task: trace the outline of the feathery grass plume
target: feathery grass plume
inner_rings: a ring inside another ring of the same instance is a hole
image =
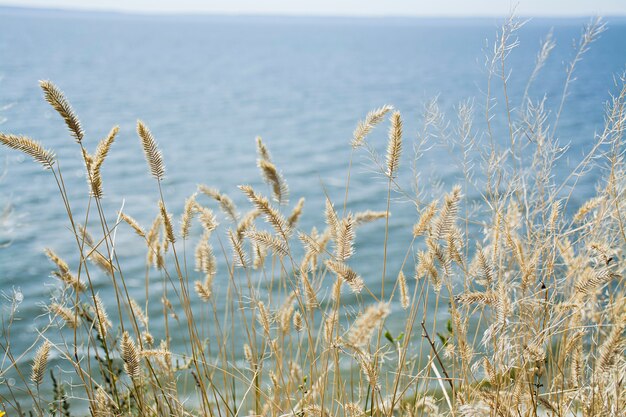
[[[460,304],[466,304],[464,305],[474,304],[492,306],[496,304],[498,297],[497,293],[493,290],[489,290],[485,292],[467,292],[462,294],[455,297],[455,301]]]
[[[244,248],[242,240],[237,237],[236,233],[229,229],[228,234],[229,239],[233,252],[233,264],[240,267],[247,268],[249,261],[248,255]]]
[[[372,390],[375,391],[380,391],[381,389],[378,379],[379,379],[379,371],[377,361],[373,360],[370,356],[370,354],[362,353],[357,356],[357,360],[364,375]]]
[[[423,210],[418,221],[413,228],[413,236],[417,237],[425,234],[428,229],[430,228],[431,222],[436,213],[438,201],[433,201]]]
[[[197,279],[194,283],[194,288],[200,299],[205,302],[209,302],[212,292],[210,285],[206,285],[206,282],[204,283],[198,280]]]
[[[381,325],[383,321],[388,315],[390,311],[389,304],[384,302],[380,302],[376,304],[368,306],[365,310],[355,321],[348,332],[347,339],[349,345],[356,347],[362,347],[368,344],[374,331]]]
[[[400,292],[400,300],[402,308],[406,310],[409,306],[410,302],[405,275],[401,269],[397,278],[398,285]]]
[[[209,197],[217,201],[222,211],[235,223],[237,223],[239,218],[235,204],[229,196],[225,194],[220,193],[219,190],[202,185],[198,185],[198,190]]]
[[[601,267],[593,269],[587,268],[580,279],[575,286],[576,293],[580,295],[588,295],[596,291],[613,279],[622,278],[619,274],[613,273],[610,267]]]
[[[94,325],[100,337],[104,340],[106,337],[110,328],[112,328],[112,324],[108,317],[104,304],[101,299],[99,295],[94,295],[94,311],[96,319]]]
[[[286,204],[288,201],[289,189],[284,179],[272,162],[261,158],[258,162],[258,166],[265,181],[267,183],[272,187],[272,192],[274,200],[279,204]]]
[[[196,192],[186,199],[185,204],[181,218],[181,235],[182,239],[186,239],[188,237],[191,225],[191,221],[193,218],[195,212],[196,214],[196,202],[195,198],[196,196]]]
[[[339,227],[339,220],[330,199],[326,198],[325,209],[325,219],[330,231],[330,236],[332,240],[336,241],[338,233]]]
[[[299,273],[301,283],[305,294],[306,306],[310,309],[316,308],[319,304],[317,297],[317,294],[311,283],[309,279],[309,274],[307,270],[301,267]]]
[[[610,333],[600,347],[598,355],[598,370],[602,373],[608,371],[611,366],[616,362],[616,359],[624,357],[624,351],[625,347],[623,334],[626,327],[626,314],[622,314],[613,324]]]
[[[132,313],[139,323],[144,327],[148,327],[148,317],[145,313],[143,308],[138,304],[134,298],[130,298],[129,306],[132,312]]]
[[[295,229],[295,227],[302,213],[303,208],[305,200],[304,196],[298,200],[298,201],[287,220],[288,226],[289,224],[290,229]]]
[[[70,272],[68,264],[49,248],[45,248],[44,251],[46,255],[57,267],[58,271],[53,272],[53,274],[66,284],[71,287],[77,292],[81,292],[86,290],[86,285]]]
[[[216,229],[219,224],[212,210],[208,208],[200,206],[201,205],[196,205],[196,209],[199,214],[199,220],[202,226],[206,233],[210,233]]]
[[[605,196],[599,196],[590,199],[585,202],[576,213],[573,217],[574,222],[580,222],[591,212],[601,205],[605,200]]]
[[[293,322],[294,328],[297,332],[301,332],[304,328],[304,324],[305,326],[304,320],[300,311],[295,311],[293,315]]]
[[[341,219],[338,224],[335,246],[335,256],[340,260],[344,262],[354,254],[353,242],[355,237],[354,230],[354,220],[351,214],[347,214],[349,215]]]
[[[338,277],[340,279],[344,279],[351,288],[353,292],[358,293],[363,289],[364,283],[361,277],[353,270],[349,266],[342,262],[331,260],[327,260],[325,264],[326,264],[327,268],[334,272]]]
[[[266,221],[276,230],[278,234],[284,237],[288,236],[291,231],[287,222],[283,215],[270,204],[266,197],[261,196],[254,191],[253,188],[247,185],[243,185],[238,188],[243,191],[256,208],[266,217]]]
[[[494,279],[494,273],[493,266],[485,253],[484,249],[479,245],[476,250],[476,254],[471,266],[470,267],[470,274],[474,275],[478,278],[483,278],[477,280],[480,284],[484,285],[488,285],[492,283]]]
[[[32,157],[34,160],[42,165],[44,169],[52,169],[55,162],[55,154],[51,150],[47,150],[38,142],[25,136],[0,133],[0,143],[12,149],[18,150]]]
[[[391,125],[389,133],[389,138],[386,157],[387,175],[391,178],[393,178],[397,172],[402,149],[402,121],[399,111],[395,111],[391,117]]]
[[[80,317],[75,314],[72,310],[57,303],[52,303],[48,308],[49,312],[58,317],[62,319],[69,328],[75,329],[79,326],[80,322]]]
[[[295,308],[294,302],[296,298],[295,292],[291,292],[287,297],[281,306],[276,313],[277,322],[278,322],[283,333],[288,333],[291,325],[292,315],[294,314]]]
[[[146,160],[147,160],[152,176],[159,181],[164,179],[165,174],[165,166],[163,160],[162,154],[152,134],[145,124],[141,120],[137,120],[137,132],[141,140]]]
[[[268,252],[268,248],[256,242],[253,242],[253,247],[252,251],[253,253],[253,258],[252,265],[254,270],[258,270],[258,269],[262,268],[265,262],[265,258],[267,257]]]
[[[255,139],[257,147],[257,151],[259,158],[260,159],[264,160],[271,161],[271,157],[269,152],[267,148],[264,144],[261,137],[257,136]]]
[[[283,257],[289,255],[289,249],[286,243],[281,239],[280,239],[266,231],[249,230],[243,234],[252,241],[268,249],[271,249],[276,254]]]
[[[195,266],[196,270],[204,272],[207,278],[211,277],[210,278],[214,277],[217,271],[217,262],[212,249],[211,245],[209,243],[209,237],[207,233],[205,233],[200,240],[197,245],[195,251]]]
[[[50,81],[46,80],[40,80],[39,84],[43,91],[46,100],[61,116],[64,120],[71,134],[76,140],[77,142],[81,142],[84,136],[84,132],[80,122],[74,111],[61,90]]]
[[[95,397],[91,402],[89,407],[93,417],[115,417],[115,411],[117,408],[112,402],[112,400],[102,387],[97,387]]]
[[[444,199],[444,203],[439,212],[438,216],[435,220],[433,226],[433,237],[437,239],[443,239],[451,230],[455,223],[461,197],[461,187],[457,184],[448,195],[446,195]]]
[[[162,200],[159,200],[159,206],[160,212],[163,222],[164,227],[166,234],[167,240],[171,243],[175,243],[175,237],[172,223],[171,219],[171,215],[166,211],[165,205]]]
[[[353,222],[354,226],[360,226],[364,224],[372,222],[377,220],[382,219],[387,217],[387,213],[383,211],[375,211],[367,210],[365,211],[354,214]]]
[[[102,165],[104,162],[119,130],[119,126],[115,126],[111,130],[106,138],[102,139],[99,143],[93,157],[93,162],[89,164],[91,168],[89,173],[90,179],[91,192],[94,197],[101,199],[103,195],[102,185],[101,170]]]
[[[254,221],[262,214],[259,210],[254,209],[245,214],[245,215],[241,221],[237,224],[237,228],[236,232],[239,239],[243,238],[244,233],[254,225]]]
[[[134,380],[139,378],[141,373],[140,366],[140,359],[139,352],[137,348],[135,343],[127,331],[125,331],[122,336],[121,347],[121,355],[124,362],[124,369],[128,376]]]
[[[151,226],[151,227],[146,235],[146,243],[148,250],[147,249],[146,261],[148,265],[156,265],[157,255],[157,248],[160,231],[162,223],[162,219],[160,213],[155,217]]]
[[[269,336],[271,324],[271,320],[270,315],[263,301],[257,301],[257,308],[258,312],[257,316],[257,320],[263,329],[265,334]]]
[[[366,137],[374,128],[378,124],[383,121],[386,114],[394,108],[389,105],[383,105],[383,106],[368,113],[364,120],[359,121],[353,133],[353,138],[351,142],[352,148],[357,148],[361,146]]]
[[[35,355],[32,366],[31,381],[38,387],[43,381],[44,376],[48,361],[51,344],[48,340],[45,340],[43,344],[39,347]]]
[[[146,233],[135,219],[128,215],[123,212],[119,212],[119,214],[120,218],[132,228],[135,232],[135,233],[141,237],[146,238]]]

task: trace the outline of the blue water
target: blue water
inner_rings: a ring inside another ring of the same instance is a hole
[[[341,201],[353,127],[368,111],[389,102],[402,112],[405,124],[405,154],[400,182],[409,188],[411,142],[418,134],[423,103],[438,95],[441,108],[451,116],[460,101],[473,98],[480,128],[487,79],[484,63],[488,39],[493,41],[500,19],[371,19],[272,17],[146,16],[32,11],[0,8],[0,119],[6,119],[0,131],[30,135],[57,152],[74,211],[84,217],[87,190],[78,147],[69,136],[61,119],[44,101],[38,86],[39,79],[50,79],[64,90],[86,129],[85,145],[91,149],[117,123],[121,131],[103,168],[106,210],[112,220],[120,206],[147,227],[157,212],[157,188],[149,176],[134,126],[139,117],[149,126],[163,150],[168,171],[163,190],[173,212],[180,213],[185,198],[195,191],[198,182],[214,186],[230,194],[243,212],[249,207],[235,186],[248,183],[264,191],[255,164],[254,136],[262,136],[290,186],[292,205],[301,195],[307,198],[301,228],[323,227],[324,189],[337,203]],[[35,323],[42,325],[42,306],[57,285],[41,249],[51,247],[76,267],[75,249],[64,209],[52,176],[21,154],[0,147],[0,162],[9,172],[0,182],[0,212],[9,201],[14,209],[1,233],[12,245],[0,250],[0,292],[19,289],[25,297],[18,314],[23,319],[13,324],[13,348],[17,353],[31,342]],[[594,132],[602,129],[604,103],[613,89],[613,76],[623,71],[626,60],[626,20],[608,19],[608,28],[578,66],[558,132],[561,142],[572,146],[558,168],[561,176],[593,142]],[[509,92],[513,106],[518,106],[525,83],[533,67],[540,40],[553,28],[557,47],[530,93],[535,100],[546,95],[548,107],[558,103],[565,76],[565,65],[574,55],[573,40],[578,38],[585,20],[534,19],[519,31],[520,46],[509,57],[511,73]],[[355,159],[349,210],[385,210],[386,185],[361,152]],[[364,226],[357,233],[355,266],[373,288],[379,287],[383,232],[383,223]],[[126,227],[118,231],[115,242],[132,292],[142,302],[145,248]],[[397,201],[392,210],[389,264],[394,277],[404,256],[416,210],[409,204]],[[444,149],[435,147],[420,163],[423,190],[440,181],[449,186],[461,178]],[[593,179],[578,187],[573,206],[592,194]],[[104,296],[111,293],[108,277],[97,275],[95,286]],[[386,126],[371,137],[376,148],[384,151]],[[501,126],[503,105],[500,96],[495,127]],[[216,286],[223,289],[226,278],[217,276]],[[158,299],[151,304],[157,313],[160,309]],[[151,331],[159,334],[158,319]]]

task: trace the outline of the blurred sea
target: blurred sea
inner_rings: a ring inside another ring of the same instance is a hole
[[[244,213],[249,207],[235,186],[248,183],[264,191],[255,163],[255,136],[261,135],[290,186],[292,206],[301,195],[307,198],[301,228],[323,227],[324,192],[341,205],[352,130],[368,111],[388,103],[403,112],[405,151],[401,168],[410,174],[412,146],[421,126],[421,113],[425,102],[438,95],[441,108],[455,121],[454,111],[462,100],[474,99],[477,132],[483,125],[487,77],[484,62],[502,19],[333,18],[301,17],[151,16],[0,8],[0,119],[5,119],[0,131],[29,135],[57,152],[76,217],[84,216],[87,190],[79,150],[56,113],[44,102],[37,80],[50,79],[65,92],[86,129],[85,145],[92,150],[116,123],[121,131],[103,167],[105,208],[112,221],[121,207],[147,227],[157,212],[158,191],[148,172],[135,128],[137,118],[147,123],[163,150],[167,171],[163,192],[177,217],[185,200],[202,182],[228,193]],[[12,349],[18,353],[32,342],[35,323],[42,324],[43,305],[58,284],[49,274],[53,268],[41,251],[49,246],[76,267],[75,245],[53,176],[17,152],[0,147],[0,164],[8,172],[0,181],[0,214],[8,203],[13,207],[0,235],[12,244],[0,249],[0,293],[22,292],[23,298],[12,332]],[[593,144],[594,132],[602,130],[604,103],[614,89],[613,77],[624,70],[626,62],[626,19],[607,18],[608,29],[579,63],[557,134],[562,144],[571,144],[566,157],[559,161],[556,177],[566,174],[576,159]],[[551,29],[558,45],[530,92],[534,100],[546,97],[548,107],[558,105],[565,77],[565,66],[574,57],[574,44],[588,19],[536,19],[531,20],[518,32],[520,44],[509,57],[511,103],[517,108],[541,41]],[[362,152],[356,155],[348,210],[385,210],[386,185]],[[364,226],[357,231],[355,267],[375,289],[380,278],[384,223]],[[145,246],[124,226],[116,234],[116,245],[131,291],[143,302]],[[396,200],[392,209],[389,269],[393,279],[403,259],[416,213],[413,205]],[[446,188],[462,179],[445,148],[436,146],[418,163],[422,174],[420,186],[426,192],[439,182]],[[575,206],[593,194],[594,177],[579,186],[571,204]],[[382,126],[370,137],[374,147],[384,152],[387,126]],[[104,296],[111,295],[110,280],[99,274],[95,285]],[[501,95],[497,87],[496,130],[504,119]],[[410,188],[410,175],[402,174],[400,182]],[[6,315],[7,300],[0,295],[0,305]],[[216,287],[223,287],[226,278],[217,276]],[[161,309],[158,299],[150,304],[157,312]]]

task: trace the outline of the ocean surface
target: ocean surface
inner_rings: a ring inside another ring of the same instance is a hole
[[[442,109],[455,123],[455,111],[461,101],[474,100],[477,133],[484,125],[485,92],[488,84],[485,60],[502,19],[336,18],[298,17],[154,16],[84,13],[0,8],[0,131],[23,134],[39,140],[57,153],[73,210],[80,219],[85,214],[87,189],[78,147],[53,109],[43,99],[37,80],[50,79],[65,92],[86,129],[85,145],[92,150],[115,124],[121,129],[103,168],[105,210],[113,222],[120,207],[147,228],[157,212],[158,189],[149,174],[135,130],[137,118],[148,124],[164,153],[167,175],[162,187],[171,210],[178,216],[185,200],[202,182],[229,194],[243,213],[250,207],[235,186],[248,183],[267,193],[256,168],[255,137],[260,134],[289,185],[291,206],[302,196],[307,198],[300,226],[307,231],[314,225],[323,228],[324,192],[341,206],[354,126],[370,110],[388,103],[403,112],[405,145],[399,182],[410,189],[412,142],[421,130],[423,106],[436,96]],[[33,341],[35,329],[46,323],[42,308],[58,287],[42,249],[50,246],[76,270],[75,242],[53,177],[20,153],[0,147],[0,213],[5,212],[0,231],[0,305],[6,318],[9,295],[17,290],[23,297],[11,332],[12,350],[18,354]],[[571,147],[557,167],[556,177],[566,175],[603,127],[604,103],[615,90],[613,79],[626,68],[626,19],[607,18],[607,30],[578,64],[558,130],[559,141]],[[552,30],[557,46],[530,92],[531,99],[546,98],[546,107],[554,109],[560,100],[567,64],[573,57],[577,40],[587,19],[536,19],[531,20],[517,33],[520,45],[509,54],[509,97],[514,108],[518,107],[542,39]],[[385,210],[387,184],[373,169],[364,152],[356,152],[348,210]],[[380,285],[384,223],[366,225],[357,231],[355,267],[374,289]],[[426,194],[440,186],[444,191],[463,178],[445,147],[435,146],[419,161],[420,187]],[[131,292],[143,303],[145,247],[125,226],[116,233],[116,245]],[[416,214],[414,207],[398,198],[393,200],[389,254],[390,281],[404,258]],[[593,194],[594,176],[577,188],[572,207]],[[501,91],[496,87],[495,130],[501,129],[504,118]],[[382,126],[371,137],[372,146],[384,153],[387,125]],[[110,280],[99,274],[94,285],[105,299],[112,294]],[[225,287],[226,277],[217,275],[216,292]],[[161,307],[157,298],[150,304],[158,316]],[[159,334],[158,319],[151,330]]]

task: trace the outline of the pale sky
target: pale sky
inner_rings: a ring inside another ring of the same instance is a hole
[[[618,15],[626,16],[626,0],[459,0],[224,0],[220,1],[214,0],[0,0],[0,5],[89,10],[101,10],[152,13],[186,13],[255,14],[382,16],[499,16],[508,14],[512,6],[517,4],[517,14],[527,16],[580,16],[599,15],[603,16]]]

